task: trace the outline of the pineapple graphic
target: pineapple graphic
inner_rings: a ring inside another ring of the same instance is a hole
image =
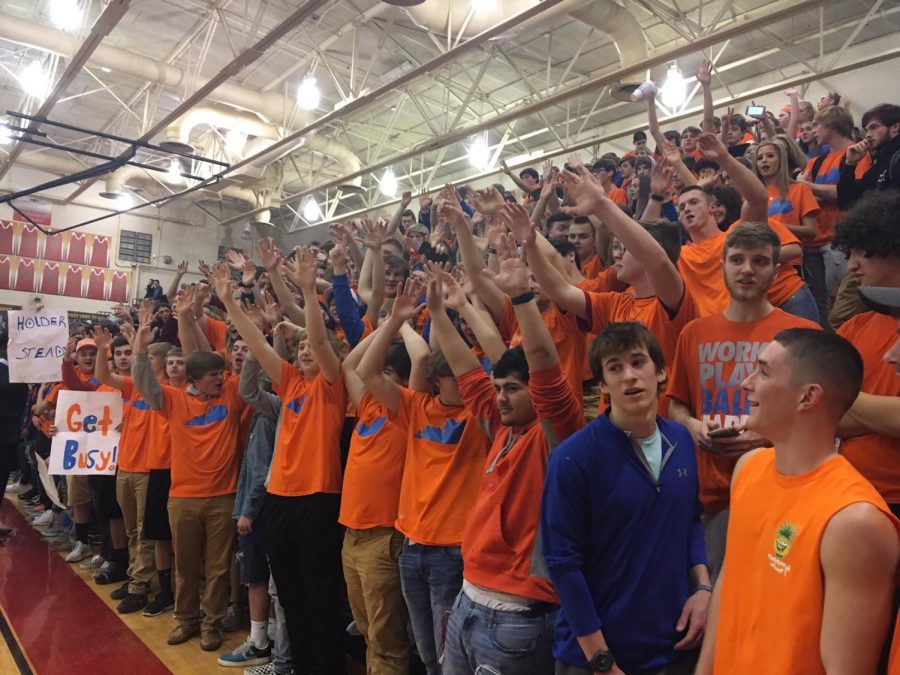
[[[779,527],[776,533],[774,544],[774,551],[777,558],[784,559],[788,554],[794,542],[794,538],[797,533],[797,526],[789,522],[785,521]]]

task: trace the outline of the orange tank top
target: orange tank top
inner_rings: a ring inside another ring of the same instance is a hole
[[[836,455],[814,470],[800,476],[785,476],[776,471],[774,449],[768,448],[749,458],[740,470],[733,487],[716,640],[714,670],[715,675],[784,675],[795,673],[814,675],[825,673],[820,653],[824,592],[819,552],[821,539],[828,522],[837,512],[854,503],[869,502],[893,519],[885,502],[871,485],[844,457]]]

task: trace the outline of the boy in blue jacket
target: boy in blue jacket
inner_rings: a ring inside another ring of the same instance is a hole
[[[690,672],[703,636],[711,590],[706,562],[693,442],[687,428],[656,415],[658,398],[666,380],[665,363],[659,343],[644,325],[636,322],[612,323],[597,337],[591,352],[591,365],[609,402],[608,411],[558,446],[550,457],[542,503],[541,528],[542,548],[550,576],[561,600],[554,647],[557,675],[572,675],[597,672],[619,675],[676,675]]]

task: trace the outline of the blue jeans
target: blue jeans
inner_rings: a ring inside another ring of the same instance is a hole
[[[491,673],[495,671],[501,675],[543,675],[554,672],[554,661],[552,651],[558,607],[545,604],[542,609],[529,612],[516,612],[493,610],[475,602],[464,593],[460,591],[448,621],[442,667],[446,675],[479,675],[483,672]]]
[[[428,675],[439,675],[438,657],[442,638],[444,614],[450,610],[457,595],[461,589],[463,564],[460,547],[427,546],[405,542],[399,561],[402,592],[407,606],[418,653],[426,667]]]
[[[780,306],[783,311],[799,317],[807,319],[815,323],[819,323],[819,315],[815,299],[808,286],[804,284],[805,285]]]
[[[276,675],[290,675],[293,671],[293,662],[291,656],[290,647],[284,611],[279,601],[274,579],[269,578],[268,591],[274,607],[276,619],[276,629],[272,653],[274,667]]]

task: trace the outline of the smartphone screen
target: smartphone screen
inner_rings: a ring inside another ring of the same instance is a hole
[[[765,113],[765,106],[756,106],[752,105],[746,107],[746,115],[752,117],[762,117]]]

